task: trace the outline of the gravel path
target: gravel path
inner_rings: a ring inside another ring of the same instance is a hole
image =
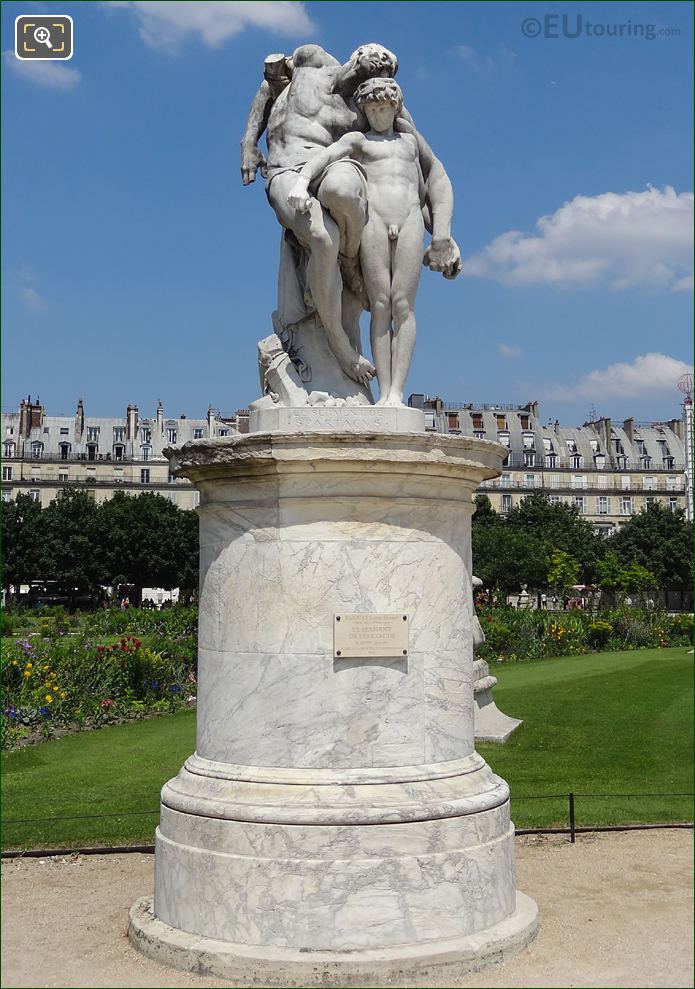
[[[445,984],[466,987],[669,987],[693,987],[693,908],[692,832],[669,830],[580,836],[575,847],[559,836],[517,838],[517,886],[537,900],[542,928],[532,948],[501,966]],[[135,899],[152,891],[153,856],[131,854],[51,860],[26,859],[3,862],[2,987],[198,987],[230,985],[164,968],[134,952],[126,937],[128,909]]]

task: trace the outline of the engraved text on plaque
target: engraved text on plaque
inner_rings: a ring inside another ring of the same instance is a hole
[[[334,658],[370,658],[407,656],[409,648],[409,617],[401,613],[392,614],[343,613],[334,616]]]

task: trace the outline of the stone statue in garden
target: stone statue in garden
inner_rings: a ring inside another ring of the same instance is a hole
[[[375,368],[362,352],[359,321],[362,309],[372,308],[372,351],[382,404],[400,405],[415,340],[414,299],[421,262],[452,279],[461,271],[460,253],[450,233],[454,194],[444,168],[414,126],[397,86],[382,83],[374,89],[373,80],[391,80],[397,71],[397,57],[382,46],[371,43],[358,48],[344,66],[317,45],[303,45],[289,58],[278,54],[266,58],[265,78],[253,101],[242,142],[241,171],[244,184],[253,182],[260,167],[268,197],[282,227],[278,309],[272,320],[281,346],[289,355],[304,384],[304,395],[293,390],[293,405],[342,401],[346,404],[373,404],[369,383]],[[266,131],[269,158],[258,149],[258,140]],[[422,254],[423,229],[432,232],[432,243]],[[267,400],[272,404],[278,392],[269,386]],[[399,200],[410,204],[404,213]]]

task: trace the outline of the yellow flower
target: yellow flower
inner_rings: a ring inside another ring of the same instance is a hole
[[[47,694],[45,697],[45,699],[49,704],[52,703],[53,698],[51,694]]]
[[[31,676],[31,672],[27,670],[24,673],[24,677],[27,678],[28,678]]]
[[[13,666],[17,666],[18,665],[18,661],[17,660],[13,660],[12,663]]]
[[[32,662],[28,662],[26,666],[27,669],[31,669],[33,668],[33,664]]]
[[[47,664],[42,667],[43,671],[45,671],[49,670],[49,665]]]
[[[60,699],[65,699],[66,695],[66,693],[65,691],[61,691],[60,694]]]

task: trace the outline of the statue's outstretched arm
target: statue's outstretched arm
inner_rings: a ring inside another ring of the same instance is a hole
[[[420,166],[426,186],[426,194],[430,206],[432,222],[432,242],[425,252],[423,263],[433,270],[442,272],[446,278],[455,278],[461,271],[460,250],[451,236],[451,227],[454,200],[451,182],[442,164],[434,154],[425,140],[415,127],[408,111],[404,107],[396,123],[397,129],[413,135],[418,143]]]
[[[265,177],[267,162],[258,146],[258,142],[266,128],[273,102],[273,97],[269,83],[264,78],[252,102],[241,144],[241,170],[242,182],[245,186],[255,181],[258,168],[260,167],[262,176]]]

